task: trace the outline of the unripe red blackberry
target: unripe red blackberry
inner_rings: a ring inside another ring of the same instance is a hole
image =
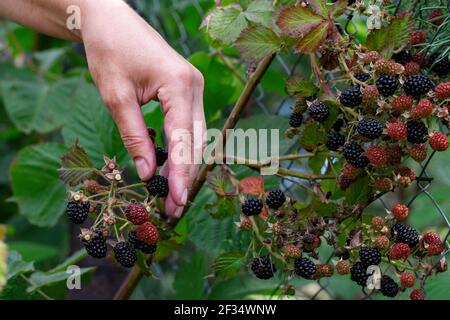
[[[423,144],[415,144],[410,148],[409,153],[410,155],[415,161],[420,162],[424,161],[426,159],[427,155],[427,149],[425,145]]]
[[[141,251],[145,254],[152,254],[156,252],[157,247],[157,243],[152,244],[148,244],[140,240],[139,239],[137,235],[135,230],[133,230],[129,232],[128,237],[128,242],[133,245],[135,249],[137,249]]]
[[[335,267],[337,272],[341,275],[345,275],[349,273],[350,271],[350,264],[348,260],[341,260],[337,262]]]
[[[408,288],[413,287],[415,283],[416,279],[414,275],[411,273],[406,272],[402,274],[400,278],[400,283],[403,287]]]
[[[444,151],[448,149],[449,143],[448,137],[440,132],[437,131],[433,131],[429,136],[429,143],[432,149],[436,151]]]
[[[322,102],[318,101],[314,101],[308,108],[308,112],[312,119],[313,119],[319,122],[323,122],[328,118],[329,114],[329,110],[327,106]]]
[[[412,57],[412,61],[416,62],[423,68],[428,68],[430,64],[430,58],[429,56],[425,54],[420,52],[415,52]]]
[[[137,260],[137,257],[136,252],[132,244],[131,243],[122,241],[123,242],[119,242],[113,247],[114,256],[117,262],[124,267],[128,268],[133,267]]]
[[[251,220],[246,216],[241,216],[241,220],[239,226],[240,229],[245,230],[251,230],[253,226]]]
[[[396,165],[401,163],[403,154],[402,149],[399,145],[394,143],[395,144],[388,144],[385,148],[389,158],[389,163],[393,165]]]
[[[381,168],[387,165],[389,159],[387,154],[385,150],[382,148],[378,146],[371,146],[365,150],[365,154],[369,161],[372,166],[376,168]]]
[[[380,250],[384,250],[388,248],[389,246],[389,240],[386,236],[382,235],[380,236],[378,236],[373,239],[373,246],[378,249]]]
[[[379,216],[373,216],[371,220],[371,225],[373,229],[377,231],[381,231],[384,226],[385,226],[385,222],[383,217]]]
[[[400,114],[405,111],[409,110],[412,107],[413,103],[413,97],[405,95],[395,97],[392,102],[392,109],[396,114]]]
[[[410,45],[413,46],[418,44],[422,44],[426,42],[426,32],[422,30],[415,30],[410,33]]]
[[[392,212],[392,213],[395,219],[399,221],[401,221],[405,220],[408,216],[409,210],[407,206],[403,204],[397,204],[393,207]]]
[[[433,24],[437,26],[441,25],[445,21],[445,17],[443,13],[440,9],[434,9],[436,10],[432,10],[428,15],[428,18]]]
[[[318,279],[325,277],[332,277],[334,273],[334,268],[329,264],[317,264],[316,267],[316,272],[314,275],[315,278]]]
[[[294,263],[294,272],[299,276],[308,279],[316,273],[316,265],[309,259],[304,257],[302,258],[297,258]]]
[[[423,236],[420,242],[422,247],[426,250],[428,255],[431,256],[439,255],[440,253],[444,251],[444,244],[440,238],[440,236],[435,232],[428,232],[423,235]]]
[[[391,75],[381,75],[376,81],[376,85],[379,92],[383,97],[387,97],[393,95],[397,89],[399,84],[397,78]]]
[[[128,220],[135,225],[139,225],[144,223],[144,222],[148,221],[148,213],[146,209],[143,205],[136,203],[132,203],[128,204],[125,210],[125,214]]]
[[[386,275],[383,275],[381,281],[381,285],[380,290],[383,295],[389,297],[394,297],[398,294],[399,290],[399,286],[398,285],[393,279]]]
[[[274,264],[272,262],[270,256],[260,256],[262,257],[257,257],[253,259],[251,265],[251,269],[255,276],[259,279],[265,280],[269,279],[273,277],[275,272],[276,272],[276,268]]]
[[[284,247],[284,253],[286,257],[293,258],[297,258],[301,256],[301,249],[296,246],[292,244],[289,244]]]
[[[371,63],[375,62],[380,59],[381,59],[381,54],[376,51],[370,51],[363,56],[362,61],[366,63]]]
[[[379,74],[394,75],[398,75],[404,72],[404,67],[400,64],[393,61],[383,60],[379,60],[374,64],[374,68],[377,72]]]
[[[164,177],[159,175],[154,175],[147,183],[146,187],[150,195],[154,197],[163,198],[167,197],[167,196],[169,192],[169,187],[167,178]]]
[[[342,91],[340,96],[339,99],[341,104],[348,107],[354,107],[358,106],[362,103],[363,97],[359,87],[355,86],[346,89]]]
[[[352,180],[354,180],[358,178],[358,177],[361,173],[361,169],[355,167],[348,163],[344,165],[342,169],[342,174],[343,176]]]
[[[382,177],[384,178],[376,178],[372,185],[375,190],[381,192],[388,192],[392,190],[393,188],[392,180],[386,177]]]
[[[159,237],[159,233],[157,227],[147,220],[146,222],[140,225],[136,226],[136,233],[138,237],[138,239],[148,244],[153,244],[157,242]]]
[[[312,251],[317,248],[321,245],[321,238],[313,234],[308,233],[303,236],[303,242],[302,240],[303,248],[304,250],[309,252]]]
[[[421,99],[417,104],[411,111],[411,116],[415,118],[423,118],[427,117],[431,115],[433,111],[433,104],[427,99]]]
[[[417,288],[412,290],[410,296],[410,300],[425,300],[425,293],[422,291],[424,290],[418,289]]]
[[[377,100],[379,96],[379,92],[376,86],[377,85],[369,85],[367,86],[362,88],[361,91],[363,98],[363,103],[366,104],[374,104]]]
[[[408,244],[402,243],[395,243],[390,249],[388,253],[390,259],[395,260],[405,260],[409,257],[410,253],[410,248]]]
[[[399,121],[392,121],[387,123],[387,134],[391,139],[402,141],[407,139],[407,128],[405,124]]]
[[[437,98],[440,100],[444,100],[450,98],[450,82],[445,82],[437,85],[434,89],[436,98]]]
[[[404,76],[408,76],[415,75],[420,73],[420,66],[418,63],[411,61],[404,65],[404,70],[403,74]]]
[[[261,213],[263,206],[262,201],[256,198],[247,198],[241,207],[242,211],[245,215],[250,216],[257,215]]]

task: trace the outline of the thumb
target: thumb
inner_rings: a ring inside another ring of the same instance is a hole
[[[148,132],[141,110],[137,102],[130,102],[118,104],[114,103],[109,106],[113,117],[118,127],[124,144],[135,163],[140,180],[147,181],[152,177],[156,169],[156,161],[153,143],[150,138]]]

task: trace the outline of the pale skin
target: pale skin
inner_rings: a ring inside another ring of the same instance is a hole
[[[11,20],[42,33],[67,40],[84,42],[89,68],[100,94],[118,126],[123,141],[135,163],[140,178],[145,182],[155,174],[156,162],[153,144],[149,136],[140,107],[151,100],[159,100],[164,116],[164,129],[170,155],[179,140],[172,138],[172,134],[177,128],[192,134],[194,122],[198,122],[204,132],[206,128],[203,107],[203,78],[200,72],[169,46],[163,38],[122,0],[0,0],[0,17]],[[165,202],[166,213],[172,217],[180,217],[187,200],[188,193],[197,172],[197,165],[179,164],[170,157],[160,173],[168,178],[170,192]],[[71,30],[66,27],[67,7],[75,5],[81,9],[81,30]],[[202,152],[204,141],[198,145],[192,145],[193,153],[198,154]]]

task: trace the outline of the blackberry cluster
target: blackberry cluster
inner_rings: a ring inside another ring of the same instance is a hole
[[[168,182],[167,178],[164,177],[159,175],[155,175],[148,181],[146,187],[150,195],[157,197],[164,198],[168,196],[169,190]]]
[[[256,198],[249,198],[241,205],[242,211],[245,215],[250,216],[256,215],[261,213],[263,206],[263,205],[262,201]]]
[[[423,75],[414,75],[407,77],[407,78],[404,83],[403,86],[404,91],[409,95],[417,97],[423,95],[427,93],[432,89],[434,88],[434,84],[433,83],[430,79]]]
[[[359,87],[355,86],[348,88],[343,91],[342,92],[339,98],[341,104],[348,107],[354,107],[358,106],[362,103],[363,97]],[[360,81],[364,81],[366,80],[362,80]]]
[[[372,265],[378,265],[381,261],[381,255],[378,249],[371,247],[365,247],[360,250],[359,255],[361,263],[366,267],[368,267]]]
[[[345,141],[345,137],[341,134],[333,130],[330,130],[328,134],[327,139],[326,145],[329,150],[336,151],[342,146],[344,145]]]
[[[168,158],[168,154],[167,150],[161,147],[156,147],[155,150],[156,159],[157,163],[157,166],[162,166]]]
[[[422,121],[417,121],[411,120],[407,122],[407,140],[412,143],[418,144],[426,142],[428,138],[428,130],[426,126]]]
[[[316,266],[310,259],[303,257],[295,260],[294,265],[294,271],[297,275],[307,279],[314,275],[316,272]]]
[[[129,232],[128,237],[128,242],[133,245],[134,248],[141,251],[145,254],[151,254],[155,253],[157,248],[157,244],[156,243],[152,244],[147,244],[146,242],[139,240],[135,231],[134,230]]]
[[[301,126],[303,119],[303,117],[301,113],[297,112],[292,112],[289,118],[289,125],[294,128],[297,128]]]
[[[379,92],[382,96],[386,97],[390,96],[394,94],[398,87],[398,81],[395,76],[389,75],[381,75],[376,81],[376,86]]]
[[[382,133],[383,129],[383,126],[378,120],[371,118],[367,119],[364,119],[359,122],[357,127],[357,131],[360,135],[369,139],[375,139],[380,137]]]
[[[380,290],[383,295],[389,297],[394,297],[398,294],[399,290],[399,286],[398,285],[393,279],[386,275],[382,275]]]
[[[404,51],[406,50],[395,53],[394,53],[392,57],[394,60],[394,61],[403,65],[404,65],[412,60],[412,56],[409,51]]]
[[[396,223],[391,229],[391,234],[395,241],[395,242],[408,244],[411,248],[415,247],[419,242],[419,233],[413,228],[401,223]]]
[[[273,277],[275,272],[276,272],[276,268],[275,266],[271,261],[270,256],[263,256],[255,258],[254,258],[251,264],[251,269],[255,276],[259,279],[267,280]]]
[[[128,268],[133,267],[137,260],[137,257],[136,252],[132,244],[131,243],[122,241],[123,242],[119,242],[113,247],[114,256],[117,262],[124,267]]]
[[[434,63],[432,70],[433,71],[440,76],[444,76],[448,74],[450,71],[450,62],[448,58],[449,57],[443,57],[445,58],[441,59]],[[440,54],[433,54],[431,58],[432,61],[435,61],[439,55]]]
[[[308,112],[312,119],[313,119],[319,122],[323,122],[328,118],[329,114],[329,110],[327,106],[323,103],[319,101],[314,101],[308,108]]]
[[[66,212],[68,217],[72,223],[77,224],[81,224],[87,219],[90,207],[90,203],[87,201],[76,201],[70,200],[72,201],[69,201],[66,208]]]
[[[286,200],[286,198],[284,194],[281,190],[277,189],[275,189],[270,191],[266,199],[266,203],[268,207],[276,210],[282,206]]]
[[[94,232],[90,240],[82,239],[82,242],[86,250],[89,255],[95,258],[105,258],[107,254],[107,247],[106,240],[100,232]]]
[[[367,269],[362,262],[355,262],[352,266],[350,270],[351,278],[351,280],[355,282],[359,285],[362,286],[366,286],[369,275],[367,273]]]

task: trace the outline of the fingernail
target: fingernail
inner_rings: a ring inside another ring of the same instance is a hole
[[[187,188],[186,188],[183,193],[181,199],[181,203],[184,205],[186,205],[187,202],[188,192]]]
[[[184,208],[185,207],[179,207],[175,212],[174,214],[176,218],[178,218],[182,215]]]
[[[141,180],[147,180],[150,174],[150,168],[147,162],[144,158],[136,158],[135,161],[136,166],[138,174]]]

